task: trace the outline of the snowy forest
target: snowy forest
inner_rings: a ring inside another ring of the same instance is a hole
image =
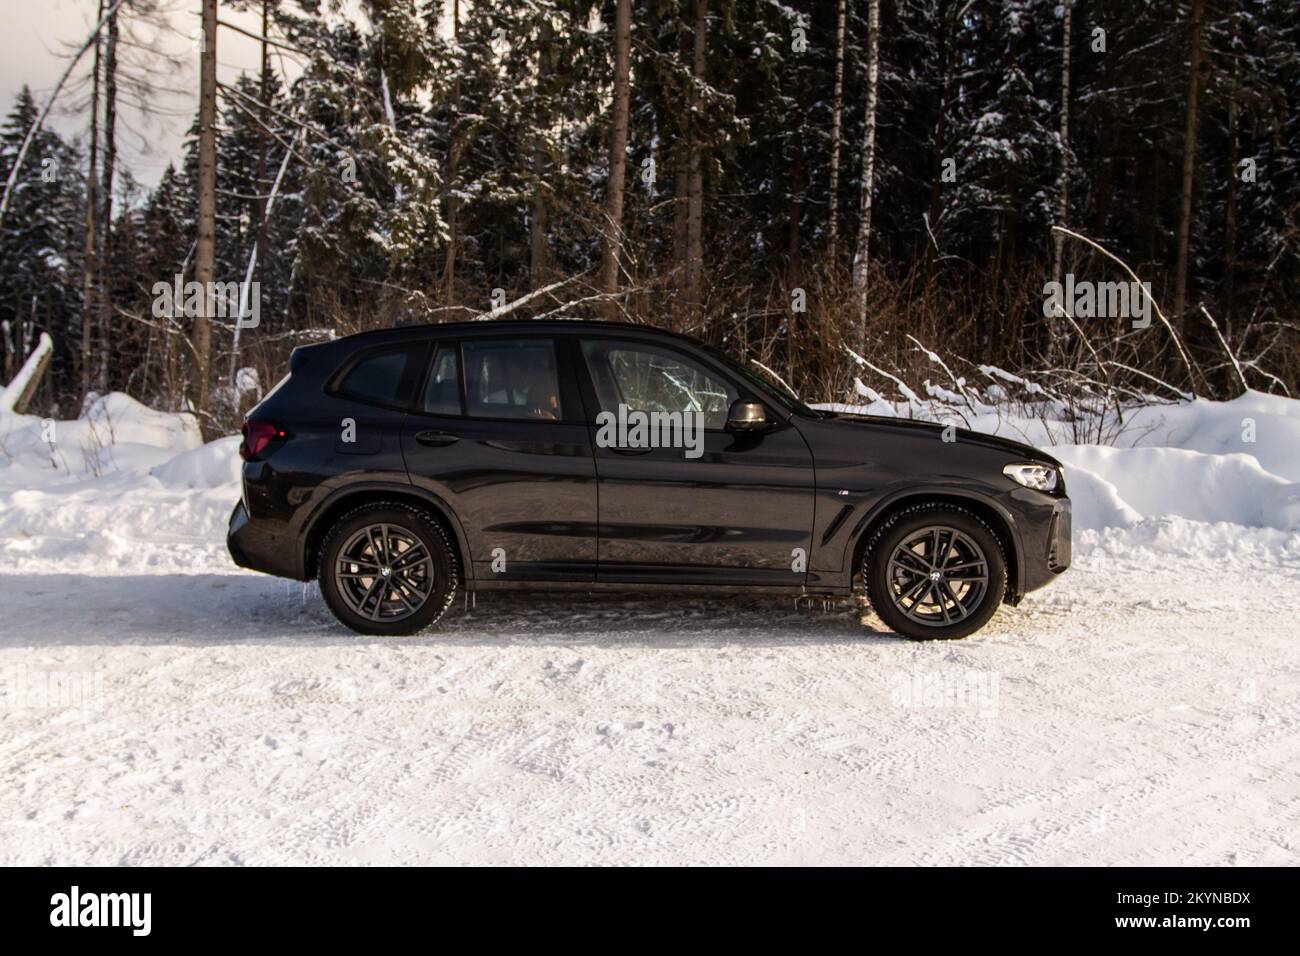
[[[18,411],[74,417],[90,397],[120,390],[161,411],[194,411],[209,437],[236,430],[241,414],[284,374],[292,347],[373,327],[500,317],[570,316],[648,323],[688,333],[756,362],[813,402],[987,384],[991,366],[1026,386],[1085,400],[1230,398],[1248,389],[1293,396],[1300,381],[1300,17],[1294,0],[492,0],[372,0],[344,5],[320,0],[91,0],[99,27],[68,42],[69,79],[52,109],[77,116],[78,135],[60,135],[44,117],[52,90],[24,91],[8,107],[0,137],[0,314],[5,382],[49,333],[51,357]],[[150,189],[120,159],[117,117],[125,101],[147,113],[156,88],[197,81],[188,145]],[[1150,283],[1154,321],[1048,313],[1044,284],[1069,275],[1076,281]],[[159,314],[156,287],[176,278],[259,283],[256,326],[222,314]],[[234,29],[261,43],[261,68],[219,85],[207,65]],[[184,29],[206,23],[190,67],[149,47],[160,25]],[[221,19],[232,8],[259,18],[251,31]]]

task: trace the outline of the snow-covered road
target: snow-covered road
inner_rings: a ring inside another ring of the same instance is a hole
[[[312,589],[250,574],[114,575],[25,573],[0,577],[0,671],[6,678],[0,736],[0,863],[565,863],[1296,864],[1300,844],[1300,559],[1160,562],[1156,551],[1097,548],[1066,576],[962,643],[915,644],[860,623],[855,608],[795,610],[789,602],[484,596],[476,609],[419,638],[377,641],[355,637],[335,624]]]
[[[71,423],[0,415],[0,863],[818,863],[1295,864],[1300,862],[1300,402],[1252,393],[1232,402],[1142,407],[1126,417],[1130,429],[1111,446],[1072,445],[1048,413],[1017,419],[992,406],[974,425],[1050,446],[1064,460],[1075,511],[1075,568],[965,642],[922,644],[901,641],[855,605],[803,611],[778,600],[484,596],[476,608],[415,639],[360,639],[334,622],[312,587],[236,571],[224,550],[225,521],[239,493],[235,438],[203,445],[192,423],[112,394]],[[874,412],[919,415],[929,409],[874,404]]]

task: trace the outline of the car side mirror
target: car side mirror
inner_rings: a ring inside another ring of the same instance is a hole
[[[769,424],[765,413],[765,409],[762,403],[738,399],[730,407],[725,428],[729,431],[755,431],[763,429]]]

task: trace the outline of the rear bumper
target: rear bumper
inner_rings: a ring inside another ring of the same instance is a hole
[[[227,548],[235,564],[244,568],[283,577],[300,578],[299,569],[286,559],[294,553],[292,548],[288,547],[283,535],[277,535],[264,530],[255,522],[251,521],[241,499],[230,515],[227,536]]]

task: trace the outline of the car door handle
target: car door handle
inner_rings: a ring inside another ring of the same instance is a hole
[[[653,450],[651,446],[641,447],[623,447],[609,446],[609,450],[621,455],[630,456],[634,456],[646,454]]]
[[[415,435],[415,440],[419,443],[426,446],[435,447],[446,446],[458,441],[459,436],[450,433],[439,431],[421,431]]]

